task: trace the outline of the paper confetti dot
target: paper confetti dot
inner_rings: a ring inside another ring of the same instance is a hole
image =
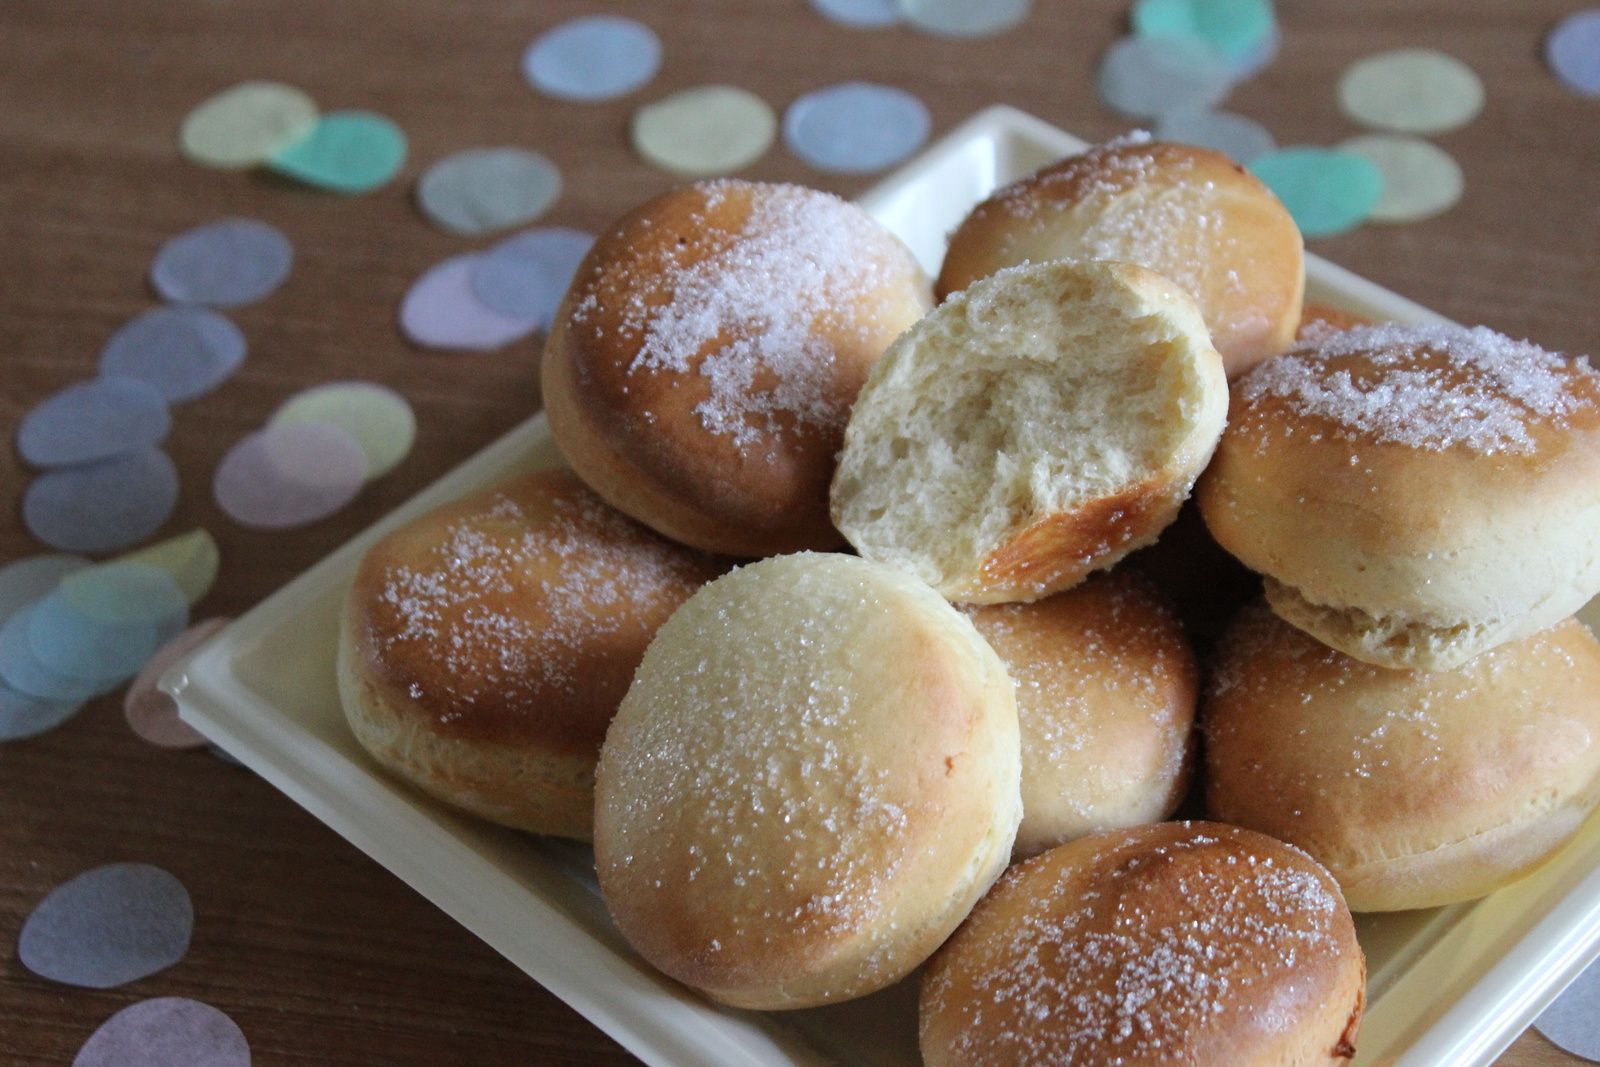
[[[70,985],[99,989],[112,988],[152,975],[180,961],[187,951],[192,933],[193,909],[187,890],[174,876],[159,867],[137,863],[115,863],[87,870],[54,889],[29,915],[22,928],[18,944],[18,959],[31,971],[44,978]]]
[[[242,365],[247,347],[244,335],[232,321],[216,311],[198,307],[164,307],[150,310],[129,321],[112,336],[100,354],[101,375],[135,378],[155,388],[170,403],[179,403],[206,394],[226,380]]]
[[[454,234],[473,236],[524,224],[542,216],[559,197],[563,181],[556,166],[539,153],[513,147],[493,147],[459,151],[432,164],[417,182],[416,195],[419,207],[433,223]]]
[[[80,678],[58,673],[45,666],[33,652],[29,631],[35,608],[31,606],[12,615],[0,628],[0,681],[23,694],[54,701],[85,701],[113,690],[127,678],[126,674],[94,678]]]
[[[1339,98],[1342,108],[1352,119],[1367,125],[1396,132],[1431,135],[1462,127],[1478,115],[1484,103],[1484,88],[1477,74],[1461,60],[1433,49],[1414,48],[1385,52],[1358,61],[1346,70],[1339,83]]]
[[[96,1030],[75,1056],[71,1067],[250,1067],[251,1056],[247,1040],[237,1025],[224,1013],[204,1003],[186,998],[166,997],[140,1001],[114,1014]]]
[[[968,38],[998,35],[1018,25],[1026,19],[1031,10],[1031,0],[910,0],[899,0],[902,15],[907,22],[918,29],[935,35]]]
[[[1275,21],[1270,31],[1251,51],[1240,56],[1227,60],[1236,82],[1246,80],[1270,66],[1276,59],[1281,49],[1282,43],[1281,27]]]
[[[207,746],[206,738],[180,718],[178,707],[174,699],[156,686],[160,677],[223,628],[229,620],[222,618],[213,618],[196,624],[156,651],[132,682],[124,699],[124,716],[134,734],[152,745],[172,749],[191,749]]]
[[[843,173],[868,173],[881,170],[906,158],[926,141],[932,124],[928,109],[918,97],[894,87],[851,81],[812,92],[795,100],[785,112],[783,126],[786,143],[799,157],[819,169]]]
[[[1156,117],[1174,110],[1210,108],[1225,98],[1235,77],[1225,60],[1207,44],[1191,36],[1128,37],[1115,43],[1108,51],[1099,71],[1098,88],[1103,101],[1113,109],[1136,117]]]
[[[367,192],[388,182],[399,170],[405,160],[407,145],[405,135],[393,121],[375,113],[351,110],[324,115],[305,137],[274,154],[267,164],[272,170],[311,186],[348,194]]]
[[[275,82],[252,81],[238,84],[207,99],[186,117],[179,131],[179,149],[189,160],[205,166],[225,170],[246,169],[263,163],[276,152],[306,135],[318,120],[318,107],[304,91]]]
[[[140,564],[160,568],[170,575],[191,607],[203,599],[215,582],[220,564],[220,551],[214,538],[207,530],[197,529],[121,557],[117,562]]]
[[[374,383],[351,381],[326,384],[301,391],[281,405],[271,418],[269,425],[289,425],[310,422],[328,423],[345,430],[359,443],[366,455],[368,480],[382,476],[399,464],[412,448],[416,434],[416,421],[412,408],[403,396],[391,389]]]
[[[23,518],[29,530],[39,540],[62,551],[93,554],[119,550],[141,542],[156,532],[171,514],[177,501],[179,485],[176,468],[166,453],[154,448],[87,465],[54,470],[33,480],[23,498]]]
[[[1371,162],[1360,156],[1328,149],[1309,147],[1292,147],[1263,155],[1249,164],[1249,169],[1273,190],[1289,211],[1304,235],[1310,237],[1338,234],[1354,228],[1369,216],[1382,194],[1382,175]]]
[[[1464,192],[1464,177],[1461,167],[1451,155],[1429,141],[1407,136],[1374,134],[1350,139],[1338,146],[1339,150],[1359,156],[1373,164],[1382,176],[1383,190],[1369,217],[1374,221],[1397,223],[1417,221],[1437,216],[1456,204]]]
[[[532,86],[544,93],[564,99],[587,102],[607,100],[630,93],[652,80],[662,64],[662,46],[654,31],[639,21],[619,16],[589,16],[564,23],[537,37],[523,55],[523,72]]]
[[[901,13],[897,0],[810,0],[813,9],[833,22],[855,28],[880,28],[901,22]]]
[[[742,89],[721,84],[685,89],[638,109],[633,118],[631,128],[634,149],[649,163],[675,173],[692,176],[722,175],[738,170],[758,160],[770,147],[776,135],[777,119],[770,106],[758,96]]]
[[[111,676],[129,677],[138,671],[161,645],[182,631],[188,622],[188,601],[167,571],[140,563],[109,563],[74,573],[33,608],[27,627],[30,648],[41,664],[59,674],[91,681]]]
[[[109,377],[73,384],[41,401],[24,418],[18,430],[17,445],[22,458],[34,466],[44,468],[82,464],[107,459],[148,448],[164,440],[172,425],[165,398],[154,388],[135,378]]]
[[[1186,109],[1167,113],[1158,120],[1154,133],[1156,139],[1207,148],[1224,153],[1237,162],[1245,164],[1277,148],[1273,135],[1261,124],[1244,116],[1233,113]]]
[[[82,701],[46,699],[25,694],[0,681],[0,742],[22,740],[40,735],[61,725],[73,717],[84,706]]]
[[[533,322],[538,330],[546,330],[578,267],[594,240],[593,235],[569,228],[553,227],[531,230],[507,239],[480,256],[470,276],[472,294],[488,309],[504,316]]]
[[[1535,1021],[1535,1027],[1556,1046],[1573,1055],[1593,1061],[1600,1061],[1600,964],[1590,964]]]
[[[1574,13],[1561,21],[1547,38],[1545,46],[1546,59],[1553,73],[1573,91],[1585,96],[1600,97],[1600,8],[1588,8]]]
[[[255,220],[234,218],[200,226],[167,241],[159,250],[150,271],[151,284],[159,295],[172,303],[232,307],[257,302],[278,288],[289,276],[293,258],[292,245],[277,228]]]
[[[399,318],[401,330],[414,344],[431,349],[477,351],[495,350],[531,334],[539,327],[536,321],[500,315],[484,306],[472,292],[471,279],[482,256],[475,254],[453,257],[433,266],[415,282],[402,302]]]
[[[308,422],[270,426],[241,440],[223,458],[214,474],[213,491],[219,507],[242,525],[264,529],[280,529],[304,525],[329,516],[353,500],[366,480],[367,458],[359,442],[343,429],[324,423]]]
[[[1240,60],[1255,53],[1272,35],[1275,21],[1271,0],[1142,0],[1134,5],[1132,19],[1135,32],[1142,36],[1190,36],[1199,38],[1230,60]]]
[[[52,592],[64,577],[90,566],[89,561],[77,556],[41,554],[27,557],[0,566],[0,623]]]

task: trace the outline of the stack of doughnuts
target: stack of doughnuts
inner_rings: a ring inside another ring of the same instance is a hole
[[[645,961],[707,997],[740,1008],[791,1009],[862,997],[923,967],[920,1042],[927,1064],[1336,1063],[1352,1057],[1364,999],[1364,965],[1350,911],[1428,907],[1485,893],[1538,865],[1600,804],[1600,643],[1569,616],[1600,589],[1600,378],[1588,366],[1478,328],[1371,326],[1344,309],[1305,303],[1302,240],[1287,212],[1250,174],[1214,152],[1130,137],[1051,165],[980,203],[953,236],[932,308],[928,283],[901,242],[852,204],[800,187],[727,180],[691,184],[641,206],[603,233],[576,274],[547,341],[541,375],[552,437],[570,467],[516,478],[395,530],[368,552],[347,601],[338,670],[347,719],[380,764],[456,809],[525,830],[592,840],[601,894],[620,932]],[[1192,795],[1216,822],[1168,823]]]

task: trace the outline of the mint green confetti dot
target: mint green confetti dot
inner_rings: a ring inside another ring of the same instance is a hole
[[[1369,217],[1383,193],[1383,178],[1377,167],[1368,160],[1348,152],[1312,147],[1293,147],[1265,154],[1251,162],[1248,168],[1280,198],[1305,236],[1312,237],[1343,233],[1358,226]]]
[[[1275,24],[1275,16],[1271,0],[1140,0],[1133,9],[1132,20],[1135,34],[1145,37],[1196,36],[1231,61],[1238,61],[1257,52],[1271,39]]]
[[[281,150],[267,162],[270,169],[309,185],[344,193],[361,193],[377,188],[391,179],[404,163],[407,146],[405,135],[396,124],[384,116],[364,111],[340,111],[323,116],[305,137]]]
[[[1198,36],[1198,30],[1194,16],[1194,10],[1190,0],[1140,0],[1134,6],[1132,12],[1132,23],[1135,33],[1140,36]]]

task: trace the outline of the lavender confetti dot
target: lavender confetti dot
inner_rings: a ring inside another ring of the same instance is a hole
[[[159,251],[151,268],[151,283],[159,295],[173,303],[231,307],[252,303],[270,294],[287,279],[292,265],[292,246],[282,233],[270,225],[251,219],[227,219],[192,229],[166,242]]]
[[[17,957],[29,970],[42,977],[65,984],[98,989],[113,988],[159,972],[181,960],[188,950],[193,926],[193,908],[187,891],[174,876],[158,867],[139,863],[115,863],[87,870],[56,888],[31,912],[21,929]]]

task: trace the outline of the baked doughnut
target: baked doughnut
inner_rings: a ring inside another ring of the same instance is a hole
[[[1012,857],[1025,858],[1089,833],[1157,821],[1171,815],[1186,794],[1198,684],[1198,664],[1174,612],[1144,575],[1120,568],[1108,575],[1097,575],[1069,591],[1031,603],[970,607],[967,615],[1005,665],[1014,682],[1022,744],[1022,819]]]
[[[554,440],[575,471],[612,505],[677,541],[714,552],[753,557],[841,544],[829,520],[827,493],[848,412],[871,364],[928,308],[927,281],[904,245],[857,206],[812,189],[725,179],[682,187],[635,209],[602,234],[580,267],[553,324],[541,370],[544,400]]]
[[[1290,346],[1300,320],[1304,281],[1303,240],[1290,214],[1264,184],[1224,154],[1132,135],[1057,162],[1003,188],[975,208],[952,236],[936,288],[941,300],[1004,267],[1058,259],[1106,259],[1130,261],[1167,276],[1195,298],[1231,379]]]
[[[1371,320],[1349,310],[1320,302],[1308,301],[1303,305],[1301,321],[1295,339],[1297,345],[1321,341],[1332,334],[1371,324]]]
[[[1222,547],[1265,576],[1272,610],[1324,643],[1362,660],[1385,666],[1449,670],[1492,646],[1543,629],[1576,611],[1600,589],[1600,378],[1584,359],[1569,360],[1485,329],[1382,325],[1341,332],[1264,365],[1234,386],[1230,425],[1197,493],[1206,523]]]
[[[1151,541],[1171,522],[1215,447],[1226,416],[1227,390],[1221,364],[1192,300],[1170,281],[1131,263],[1059,261],[1004,270],[953,296],[900,338],[874,369],[853,411],[832,492],[834,522],[862,556],[908,569],[954,602],[989,603],[1036,599],[1067,588]]]
[[[1351,1058],[1364,1001],[1365,964],[1348,910],[1332,877],[1303,852],[1248,829],[1199,822],[1171,823],[1107,832],[1064,845],[1010,869],[934,959],[923,975],[919,1039],[926,1067],[1128,1067],[1163,1064],[1293,1067],[1339,1063]]]
[[[586,840],[591,836],[594,769],[603,735],[654,632],[695,590],[727,568],[724,562],[666,541],[611,509],[565,469],[551,469],[521,476],[433,511],[384,537],[366,553],[347,597],[338,655],[339,688],[346,717],[357,739],[384,766],[441,800],[465,811],[512,827]]]
[[[1303,847],[1331,870],[1355,911],[1385,911],[1427,907],[1476,898],[1530,871],[1570,837],[1600,801],[1600,643],[1575,619],[1498,647],[1451,671],[1404,671],[1375,667],[1320,645],[1258,604],[1246,610],[1225,639],[1204,708],[1209,816],[1259,830]]]
[[[600,888],[621,932],[646,960],[671,976],[733,1006],[772,1009],[804,1007],[863,995],[905,977],[948,936],[1006,865],[1020,815],[1018,732],[1012,686],[1000,662],[965,617],[908,574],[848,556],[804,553],[757,562],[719,579],[691,598],[657,634],[607,735],[598,770],[595,851]]]

